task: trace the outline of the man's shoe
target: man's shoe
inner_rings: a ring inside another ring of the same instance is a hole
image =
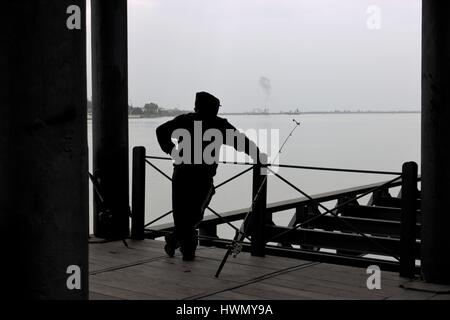
[[[194,251],[185,249],[186,248],[180,248],[180,250],[183,256],[183,261],[191,261],[195,260],[195,249]]]
[[[175,255],[175,251],[177,248],[177,242],[172,235],[168,234],[170,235],[166,235],[165,238],[166,243],[164,247],[164,249],[166,253],[169,257],[173,257]]]
[[[183,254],[183,261],[194,261],[195,259],[195,253],[192,253],[188,254]]]

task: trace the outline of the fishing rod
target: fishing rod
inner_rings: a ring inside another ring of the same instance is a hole
[[[110,220],[112,219],[112,215],[110,210],[106,203],[105,199],[102,194],[100,190],[100,185],[98,181],[94,175],[89,172],[88,173],[89,179],[91,180],[95,193],[99,199],[102,210],[99,214],[99,219],[104,220]],[[128,244],[125,239],[121,239],[121,240],[125,247],[129,248]]]
[[[234,238],[228,248],[221,262],[215,275],[216,278],[218,278],[222,270],[230,255],[232,254],[235,259],[242,250],[241,242],[246,238],[246,234],[248,225],[248,221],[251,215],[254,204],[258,199],[261,193],[263,187],[267,180],[267,171],[264,178],[260,185],[258,190],[253,199],[239,230],[236,234]],[[257,167],[267,167],[272,165],[278,158],[289,139],[293,134],[296,129],[300,126],[300,122],[294,119],[292,120],[295,124],[293,128],[282,144],[277,153],[271,164],[258,164]]]

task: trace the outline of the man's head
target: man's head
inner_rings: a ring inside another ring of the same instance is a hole
[[[205,115],[210,116],[217,116],[220,105],[220,100],[212,95],[206,92],[198,92],[197,94],[196,92],[195,108],[195,112]]]

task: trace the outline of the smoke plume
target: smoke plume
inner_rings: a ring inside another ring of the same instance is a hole
[[[263,90],[267,100],[271,93],[271,83],[269,78],[262,76],[259,80],[259,84],[262,89]]]

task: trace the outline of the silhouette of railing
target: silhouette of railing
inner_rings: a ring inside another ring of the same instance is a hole
[[[267,204],[267,179],[264,179],[259,166],[248,162],[237,162],[221,161],[222,164],[238,165],[248,167],[215,186],[216,190],[248,172],[253,171],[253,190],[247,241],[241,243],[244,251],[250,251],[253,255],[260,256],[267,254],[364,267],[375,263],[385,270],[400,271],[401,276],[412,277],[419,272],[414,262],[419,259],[420,245],[419,235],[421,227],[420,196],[417,186],[419,180],[417,164],[413,162],[404,163],[401,172],[332,168],[279,164],[268,165],[267,169],[276,177],[301,194],[299,198],[271,203]],[[146,156],[145,147],[134,147],[133,152],[132,223],[132,238],[137,239],[151,238],[156,239],[173,230],[173,223],[154,225],[173,211],[168,212],[145,224],[145,171],[147,164],[169,180],[172,179],[150,160],[173,160],[167,157]],[[382,182],[318,194],[311,196],[272,169],[273,167],[297,169],[384,175],[393,175],[393,179]],[[208,205],[207,209],[214,214],[206,217],[198,226],[200,245],[227,248],[232,240],[218,238],[217,227],[225,223],[238,233],[238,229],[231,223],[244,219],[250,210],[246,208],[219,213]],[[278,226],[273,221],[273,214],[295,208],[295,213],[288,226]],[[391,196],[388,190],[397,187],[401,188],[397,197]],[[365,205],[359,204],[358,199],[371,195],[369,202]],[[328,208],[323,204],[334,200],[338,202],[334,208]],[[259,188],[263,188],[261,194],[254,200]],[[333,249],[336,253],[327,252],[320,249]],[[373,258],[367,258],[368,254],[377,255]],[[392,262],[383,257],[391,257]]]

